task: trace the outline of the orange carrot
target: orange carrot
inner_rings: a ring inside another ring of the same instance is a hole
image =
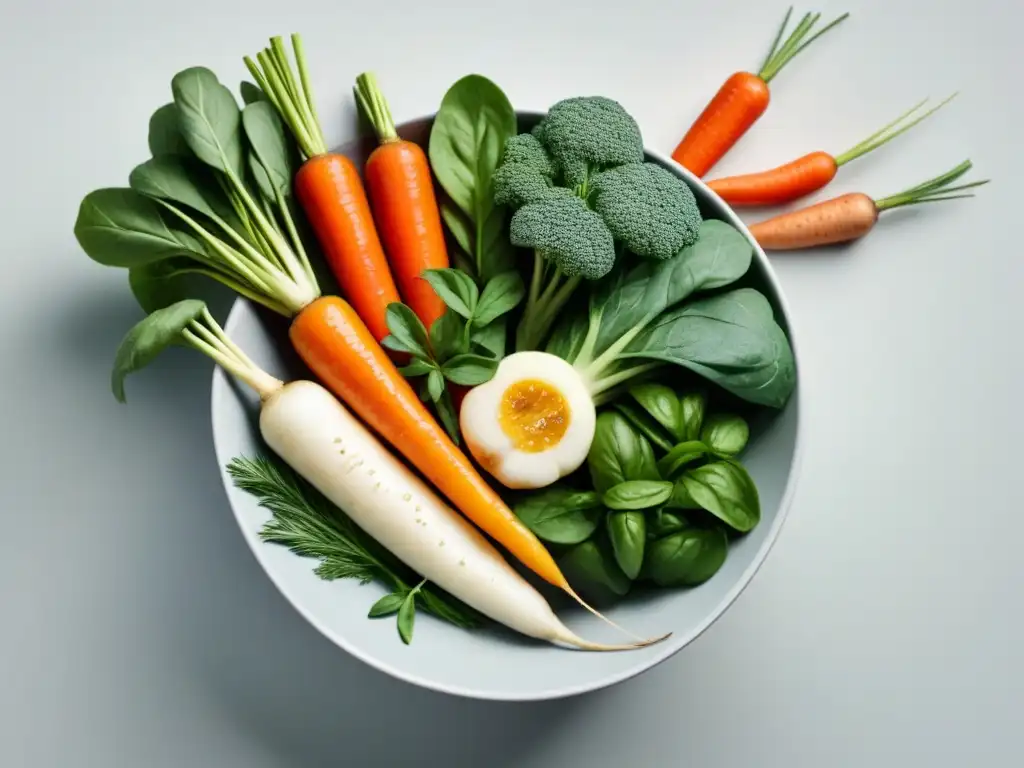
[[[698,117],[672,154],[673,159],[699,177],[703,177],[750,128],[768,107],[770,96],[768,84],[788,62],[817,38],[849,16],[846,12],[807,39],[807,35],[820,18],[820,13],[807,13],[786,40],[781,42],[792,11],[790,7],[765,60],[757,74],[744,71],[736,72],[728,78]]]
[[[325,258],[343,293],[359,313],[378,341],[390,334],[385,321],[386,307],[400,298],[374,223],[369,202],[357,169],[351,160],[343,155],[329,152],[316,114],[301,41],[298,35],[291,35],[299,75],[295,75],[280,36],[271,38],[271,47],[258,54],[259,65],[249,57],[245,57],[245,63],[294,136],[306,160],[295,177],[296,194],[324,252]]]
[[[398,135],[388,105],[371,73],[363,73],[357,79],[356,100],[374,129],[380,143],[367,160],[365,170],[367,189],[388,259],[402,298],[428,329],[445,312],[446,306],[422,275],[425,270],[449,267],[446,242],[429,163],[423,149],[416,143],[401,139]]]
[[[735,207],[781,204],[792,201],[826,186],[834,177],[838,169],[847,163],[876,149],[919,123],[932,114],[953,98],[954,94],[941,103],[898,129],[896,127],[920,108],[925,102],[921,102],[895,120],[842,154],[834,156],[822,151],[812,152],[786,164],[761,172],[725,177],[709,181],[707,186],[714,191],[726,202]]]
[[[973,194],[958,194],[965,190],[985,184],[988,180],[953,186],[948,186],[963,175],[973,166],[969,160],[965,161],[944,174],[896,194],[876,200],[863,193],[849,193],[762,221],[749,227],[751,234],[764,250],[794,250],[851,241],[860,238],[872,230],[881,212],[898,207],[968,197]]]
[[[531,531],[518,519],[438,424],[410,385],[372,336],[353,308],[339,297],[320,297],[300,313],[291,323],[290,338],[299,355],[324,384],[385,440],[403,455],[467,517],[539,576],[554,585],[571,592],[568,584],[549,552]]]

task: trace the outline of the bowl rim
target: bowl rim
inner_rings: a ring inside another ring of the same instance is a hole
[[[221,400],[231,388],[217,383],[229,383],[229,376],[218,366],[214,366],[211,382],[211,429],[214,451],[227,501],[244,540],[263,571],[286,601],[318,632],[354,658],[394,678],[432,691],[477,700],[511,702],[545,701],[571,697],[613,686],[645,674],[673,657],[703,634],[725,614],[757,574],[776,542],[789,513],[803,464],[804,450],[804,382],[799,373],[801,366],[793,311],[767,256],[736,212],[698,177],[666,154],[645,147],[645,153],[653,160],[672,170],[709,199],[718,209],[718,213],[741,232],[753,246],[754,256],[785,320],[798,375],[793,395],[786,407],[795,408],[796,425],[793,450],[786,482],[775,519],[762,545],[745,571],[703,621],[685,635],[676,635],[660,644],[658,653],[626,668],[581,684],[526,693],[513,693],[441,683],[416,674],[402,671],[361,650],[327,627],[290,595],[282,582],[264,560],[264,550],[244,534],[245,522],[229,494],[233,484],[225,466],[218,460],[223,450],[214,424]],[[224,326],[229,336],[240,321],[247,299],[241,296],[234,298]],[[407,126],[434,122],[437,112],[433,111],[395,123],[400,134]],[[538,119],[544,115],[544,110],[515,109],[516,118]],[[356,133],[348,139],[348,145],[366,138]]]

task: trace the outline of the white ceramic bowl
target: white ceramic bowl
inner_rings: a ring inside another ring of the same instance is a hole
[[[229,501],[243,535],[271,580],[304,618],[346,652],[380,670],[416,685],[457,695],[496,700],[542,700],[578,694],[615,684],[654,667],[683,648],[719,618],[754,576],[780,531],[792,493],[800,450],[800,379],[798,355],[798,388],[785,408],[752,427],[752,439],[742,458],[760,490],[763,519],[752,532],[732,543],[725,564],[709,581],[694,589],[666,590],[625,600],[608,611],[611,618],[644,637],[673,632],[669,640],[641,650],[616,653],[590,653],[566,650],[527,639],[499,628],[471,631],[460,630],[419,612],[412,645],[400,643],[393,619],[367,620],[367,609],[385,590],[380,584],[362,585],[350,580],[323,581],[312,572],[316,562],[293,554],[282,546],[262,542],[257,534],[269,516],[251,496],[235,488],[224,468],[234,456],[252,456],[266,450],[258,435],[257,399],[217,368],[212,385],[212,419],[215,450]],[[259,364],[280,378],[310,377],[288,343],[286,321],[263,313],[245,300],[237,300],[225,325],[230,336]],[[788,308],[765,254],[757,246],[748,279],[772,301],[778,321],[788,330],[795,354],[797,349]],[[705,215],[727,221],[749,237],[748,231],[732,210],[694,176],[669,159],[649,151],[649,158],[671,169],[691,185]],[[569,626],[588,639],[621,642],[616,632],[555,594],[552,603]],[[400,125],[402,136],[426,144],[431,116]],[[367,138],[340,149],[361,163],[374,146]],[[535,113],[520,112],[521,130],[538,118]]]

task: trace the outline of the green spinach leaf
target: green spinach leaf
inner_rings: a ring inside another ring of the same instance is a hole
[[[602,494],[602,503],[611,510],[641,510],[659,506],[663,504],[670,498],[673,488],[673,483],[659,480],[626,480],[613,486]]]
[[[215,220],[234,217],[223,192],[209,174],[207,168],[193,158],[167,155],[152,158],[134,168],[129,175],[129,184],[132,189],[147,196],[186,206]]]
[[[680,424],[678,429],[679,439],[685,441],[691,441],[700,439],[706,406],[706,395],[702,392],[690,392],[680,397]]]
[[[628,480],[659,480],[652,448],[646,439],[617,411],[607,410],[597,416],[595,434],[588,453],[587,464],[595,490],[602,494],[614,486]]]
[[[735,460],[723,460],[706,464],[686,471],[680,480],[690,497],[706,510],[737,531],[746,532],[754,528],[760,520],[759,495],[755,484],[744,467]]]
[[[175,156],[191,157],[192,153],[180,132],[177,108],[174,103],[168,103],[157,109],[150,118],[148,129],[148,146],[153,157],[159,157],[168,155]]]
[[[678,444],[667,454],[658,461],[658,468],[662,477],[670,480],[675,479],[676,474],[688,464],[703,458],[709,448],[700,441],[687,441]]]
[[[243,103],[247,105],[261,101],[269,101],[268,97],[259,86],[252,82],[243,80],[240,84],[240,93]]]
[[[796,374],[793,352],[784,331],[776,322],[769,302],[762,294],[752,288],[742,288],[695,301],[670,311],[659,317],[634,340],[620,357],[649,359],[679,365],[691,370],[735,395],[752,403],[778,408],[784,406],[795,388]]]
[[[723,456],[735,456],[742,452],[746,446],[749,439],[749,427],[747,423],[742,417],[732,414],[713,414],[706,421],[701,432],[701,440],[714,452]]]
[[[292,193],[292,181],[297,165],[296,147],[290,141],[284,124],[275,108],[267,101],[257,101],[246,106],[241,115],[242,124],[247,138],[260,167],[266,175],[264,183],[269,185],[269,190],[261,186],[261,192],[268,200],[276,201],[278,196],[288,198]]]
[[[728,547],[727,537],[720,528],[687,528],[650,543],[646,575],[659,585],[664,587],[695,586],[708,580],[720,569],[726,558]]]
[[[631,386],[628,393],[650,416],[677,440],[683,439],[679,433],[679,428],[681,421],[680,403],[675,391],[663,384],[652,382],[645,382]]]
[[[636,579],[640,572],[643,561],[646,541],[646,521],[644,513],[640,511],[613,511],[608,514],[606,525],[613,552],[617,563],[624,574],[630,579]]]
[[[214,168],[233,175],[238,179],[244,178],[244,156],[240,129],[241,111],[230,90],[220,83],[212,71],[204,67],[191,67],[176,74],[172,79],[172,93],[179,116],[179,128],[184,139],[197,158]]]
[[[610,597],[622,597],[629,592],[632,582],[620,569],[609,549],[596,539],[592,538],[574,546],[561,556],[558,561],[559,566],[569,582],[578,592],[593,599],[606,599]]]
[[[625,417],[635,429],[651,443],[662,451],[670,451],[674,445],[670,435],[645,411],[641,409],[634,404],[626,401],[621,400],[613,403],[613,407]]]
[[[129,286],[140,307],[148,314],[176,303],[195,294],[195,277],[202,276],[216,280],[221,279],[218,274],[190,258],[182,257],[172,257],[167,259],[148,263],[129,268],[128,273]]]
[[[515,514],[533,533],[543,540],[558,544],[576,544],[586,540],[593,534],[604,511],[597,493],[590,491],[581,491],[559,486],[552,486],[542,491],[530,495],[512,507]]]

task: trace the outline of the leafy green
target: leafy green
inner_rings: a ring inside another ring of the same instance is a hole
[[[694,500],[687,490],[685,485],[681,479],[675,481],[672,494],[664,506],[669,509],[698,509],[702,506]]]
[[[648,556],[645,569],[646,575],[659,585],[664,587],[693,586],[703,583],[716,573],[724,562],[727,554],[728,543],[725,533],[717,528],[687,528],[651,542],[648,547]]]
[[[290,197],[292,192],[292,181],[297,163],[296,153],[287,133],[285,126],[274,106],[267,101],[259,101],[248,104],[242,111],[241,118],[244,131],[256,159],[254,166],[261,168],[265,177],[264,184],[270,187],[261,185],[261,193],[270,200]]]
[[[671,436],[645,411],[631,403],[619,399],[612,404],[615,410],[622,414],[632,426],[654,446],[663,451],[669,451],[673,446]]]
[[[700,439],[706,406],[706,397],[703,392],[690,392],[680,397],[680,423],[678,429],[678,439],[685,441],[691,441]]]
[[[124,381],[128,375],[148,365],[168,346],[181,340],[182,332],[204,312],[205,304],[198,300],[184,300],[155,311],[133,327],[123,339],[116,353],[111,380],[113,394],[119,402],[125,402]]]
[[[686,441],[677,444],[663,457],[658,462],[658,469],[662,477],[669,479],[674,479],[676,474],[687,465],[702,458],[708,451],[708,447],[700,441]]]
[[[602,503],[611,510],[641,510],[659,506],[663,504],[671,497],[673,486],[672,482],[657,480],[626,480],[613,486],[602,494]]]
[[[633,340],[620,357],[656,360],[688,368],[739,397],[753,403],[779,408],[786,403],[795,386],[795,360],[785,332],[774,320],[772,308],[767,299],[753,288],[741,288],[694,301],[662,315]]]
[[[577,544],[591,536],[597,527],[603,511],[598,493],[590,491],[579,491],[566,487],[552,486],[528,496],[513,507],[516,516],[537,536],[546,541],[558,544]]]
[[[498,86],[482,75],[472,74],[460,79],[450,87],[444,96],[432,126],[428,148],[430,164],[437,181],[455,205],[442,208],[444,219],[455,238],[471,257],[478,280],[483,283],[513,267],[513,252],[505,234],[506,212],[495,206],[493,199],[493,173],[499,162],[506,142],[517,130],[516,115],[511,103]]]
[[[148,146],[153,157],[159,157],[168,155],[189,157],[193,154],[180,132],[177,106],[173,103],[168,103],[157,109],[150,118],[148,130]]]
[[[705,422],[701,432],[701,441],[717,454],[725,456],[736,456],[745,448],[749,438],[749,427],[746,421],[738,415],[721,413],[710,416]]]
[[[479,297],[479,290],[476,284],[470,276],[461,270],[453,268],[427,269],[421,274],[448,307],[467,320],[472,319]]]
[[[222,276],[190,259],[181,257],[173,257],[129,268],[128,273],[129,286],[140,307],[148,314],[171,305],[194,294],[195,276],[204,276],[217,280],[223,280]]]
[[[422,581],[415,587],[409,591],[398,610],[397,625],[399,634],[403,642],[407,645],[411,643],[413,634],[415,615],[415,600],[416,596],[424,585],[426,581]]]
[[[172,80],[172,94],[178,111],[179,129],[190,149],[201,161],[238,179],[244,178],[244,156],[240,129],[241,111],[230,90],[220,83],[212,71],[204,67],[191,67],[176,74]]]
[[[636,579],[640,572],[643,561],[646,541],[646,519],[643,511],[613,511],[608,514],[606,523],[609,538],[616,561],[624,574],[630,579]]]
[[[596,421],[595,432],[587,458],[588,469],[595,489],[600,495],[626,480],[660,480],[650,443],[619,413],[610,409],[599,413]]]
[[[201,164],[193,158],[170,155],[165,155],[149,159],[132,170],[129,176],[129,186],[137,192],[150,197],[184,205],[215,220],[222,219],[230,215],[223,192]]]
[[[240,84],[239,90],[244,104],[248,105],[260,101],[267,101],[269,100],[266,94],[259,86],[252,82],[243,80]]]
[[[429,343],[435,360],[445,361],[454,356],[466,352],[464,331],[465,323],[454,310],[448,308],[445,313],[432,324],[429,334]]]
[[[472,322],[474,326],[483,327],[490,325],[498,318],[514,309],[524,298],[526,291],[522,278],[518,271],[512,270],[495,276],[486,283],[472,314]]]
[[[755,484],[744,467],[734,460],[723,460],[708,463],[686,471],[681,478],[683,486],[692,499],[702,507],[739,532],[748,532],[760,521],[759,495]]]
[[[661,508],[646,511],[647,520],[646,527],[648,540],[658,539],[684,529],[688,527],[688,522],[681,516]]]
[[[631,589],[631,581],[622,571],[616,562],[610,548],[597,540],[592,538],[572,547],[559,558],[558,564],[569,583],[584,596],[601,599],[624,596]]]
[[[484,383],[492,378],[499,362],[494,359],[474,354],[461,354],[453,357],[444,362],[441,367],[441,372],[446,379],[456,384],[467,386],[474,386]]]
[[[678,440],[682,439],[679,429],[681,419],[680,402],[675,392],[669,387],[663,384],[655,382],[645,382],[631,386],[628,391],[632,397],[653,419]]]
[[[430,359],[429,342],[427,331],[413,310],[401,302],[392,302],[387,306],[385,317],[390,334],[381,341],[382,345],[394,351],[403,352],[422,358]]]
[[[379,599],[370,609],[368,613],[368,618],[378,618],[396,613],[404,602],[406,597],[407,592],[392,592]]]
[[[277,458],[259,456],[254,458],[236,457],[226,467],[236,487],[253,495],[273,515],[259,533],[262,540],[284,545],[297,554],[319,560],[315,573],[322,579],[353,578],[363,583],[378,580],[391,587],[404,603],[415,575],[313,487]],[[484,618],[471,608],[434,585],[422,583],[417,596],[424,610],[460,628],[478,627]],[[374,605],[381,612],[395,602],[392,598],[381,606],[383,598]]]

